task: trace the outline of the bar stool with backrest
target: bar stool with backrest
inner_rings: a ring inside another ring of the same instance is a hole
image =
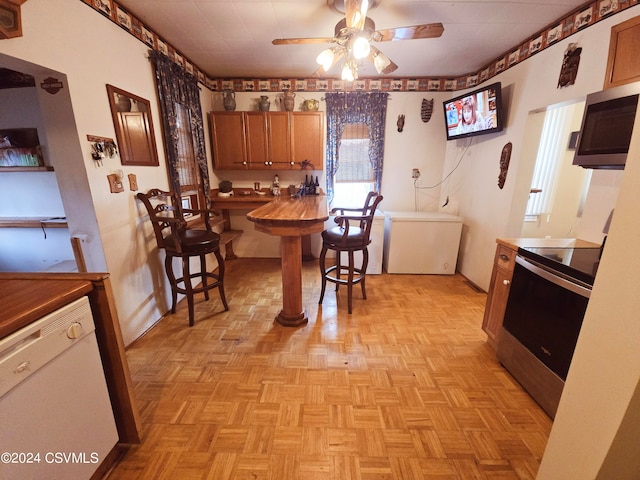
[[[189,325],[194,326],[194,294],[204,293],[205,299],[209,301],[209,290],[218,288],[222,303],[225,311],[229,310],[224,291],[224,277],[225,265],[220,250],[220,235],[212,230],[210,216],[216,213],[212,210],[183,209],[180,204],[180,197],[173,192],[152,189],[145,193],[138,193],[137,198],[141,200],[146,208],[155,233],[158,249],[165,249],[165,268],[172,292],[172,301],[171,312],[175,313],[178,293],[185,295],[188,303]],[[187,229],[187,222],[184,218],[184,213],[201,216],[205,229]],[[218,273],[207,272],[206,261],[206,254],[215,254],[218,264]],[[200,273],[190,273],[190,261],[192,257],[200,257]],[[173,258],[181,258],[182,277],[176,278],[174,273]],[[201,283],[194,287],[191,279],[199,279]]]
[[[323,231],[321,235],[323,243],[319,261],[322,278],[322,284],[319,304],[323,301],[327,281],[336,283],[336,293],[340,285],[346,285],[348,293],[348,313],[352,314],[352,292],[354,284],[360,283],[363,299],[366,299],[365,276],[368,263],[368,246],[371,242],[370,235],[374,217],[378,205],[384,197],[375,192],[369,192],[363,207],[359,209],[338,207],[332,209],[331,214],[340,213],[335,218],[336,226]],[[327,269],[325,260],[328,249],[336,252],[336,264]],[[354,254],[357,250],[362,252],[362,263],[359,268],[354,265]],[[341,252],[347,252],[348,258],[348,265],[341,265]]]

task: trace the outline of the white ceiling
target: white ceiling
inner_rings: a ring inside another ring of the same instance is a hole
[[[212,78],[309,78],[317,68],[314,57],[329,45],[322,44],[272,45],[271,41],[276,38],[303,37],[332,37],[335,25],[343,16],[328,5],[331,0],[117,0],[122,7],[128,10]],[[374,44],[400,67],[392,75],[396,77],[454,77],[478,71],[496,58],[585,3],[585,0],[381,0],[369,13],[379,29],[440,22],[444,25],[444,33],[440,38],[382,42]],[[360,70],[360,77],[378,76],[370,63],[366,59]],[[334,66],[328,76],[339,77],[339,66]]]

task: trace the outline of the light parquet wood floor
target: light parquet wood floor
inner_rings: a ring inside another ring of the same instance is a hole
[[[487,294],[474,292],[462,276],[400,275],[367,275],[368,300],[361,300],[359,288],[354,289],[353,315],[346,314],[346,289],[341,288],[337,300],[331,284],[321,306],[317,305],[321,275],[316,261],[303,262],[303,292],[310,323],[300,328],[285,328],[272,321],[281,307],[281,283],[279,259],[238,259],[227,262],[226,291],[231,311],[224,312],[215,291],[209,301],[197,298],[195,326],[189,329],[185,302],[126,350],[143,427],[141,444],[132,446],[108,479],[314,480],[397,479],[534,479],[550,432],[551,420],[498,363],[480,327]]]

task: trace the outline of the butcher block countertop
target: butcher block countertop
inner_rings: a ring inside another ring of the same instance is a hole
[[[517,250],[521,247],[528,247],[533,248],[537,247],[560,248],[568,247],[571,248],[599,248],[601,244],[598,244],[584,240],[567,238],[498,238],[496,242],[513,250]]]
[[[323,195],[318,196],[304,196],[297,198],[287,196],[277,197],[270,202],[248,213],[247,218],[251,221],[267,226],[288,226],[293,224],[298,226],[311,225],[328,220],[329,216],[326,197]]]
[[[0,304],[2,308],[0,315],[0,339],[5,337],[28,325],[34,321],[91,292],[94,288],[92,282],[87,280],[29,279],[0,279]]]

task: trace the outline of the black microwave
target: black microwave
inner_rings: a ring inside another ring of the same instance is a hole
[[[635,121],[640,93],[640,82],[636,82],[587,95],[582,122],[574,157],[573,164],[586,168],[601,169],[624,169]]]

